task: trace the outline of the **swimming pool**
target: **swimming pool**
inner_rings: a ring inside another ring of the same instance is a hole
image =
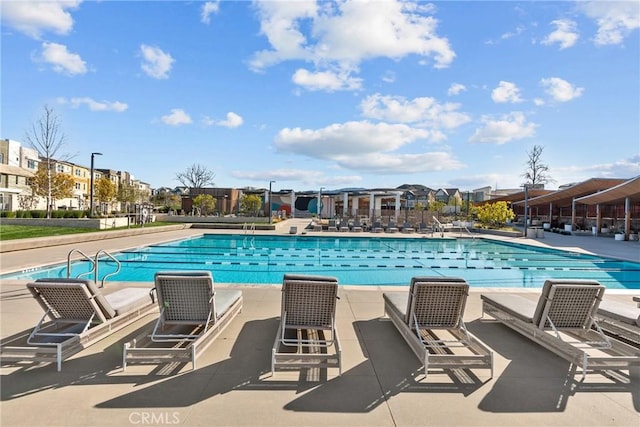
[[[206,234],[198,237],[123,251],[113,255],[122,264],[122,269],[117,275],[109,277],[107,281],[153,281],[155,272],[165,270],[210,270],[217,283],[261,284],[281,283],[284,273],[294,273],[336,276],[342,285],[407,285],[413,276],[462,276],[473,287],[507,287],[538,288],[549,278],[595,279],[611,289],[640,289],[640,263],[597,257],[588,255],[478,238],[451,239],[298,236],[224,235]],[[33,280],[46,277],[67,277],[67,263],[0,276],[1,279],[18,279]],[[91,270],[89,261],[74,261],[71,266],[72,278]],[[101,258],[99,280],[116,269],[115,262]]]

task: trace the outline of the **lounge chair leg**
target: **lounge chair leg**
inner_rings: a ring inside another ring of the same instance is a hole
[[[59,372],[61,371],[62,359],[62,349],[60,344],[59,343],[56,347],[57,367],[57,371]]]
[[[427,351],[425,351],[424,366],[425,379],[428,375],[429,355],[429,352]]]

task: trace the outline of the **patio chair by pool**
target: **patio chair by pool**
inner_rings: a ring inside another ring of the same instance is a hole
[[[389,233],[395,233],[399,231],[399,230],[395,221],[391,219],[386,227],[386,232]]]
[[[363,226],[359,218],[356,218],[353,223],[351,229],[352,232],[362,232],[363,230]]]
[[[463,318],[469,286],[465,279],[452,277],[414,277],[411,281],[409,292],[383,292],[385,314],[388,316],[414,353],[424,364],[425,378],[430,368],[450,369],[461,368],[469,369],[476,368],[490,369],[493,378],[493,353],[466,329]]]
[[[588,370],[630,370],[635,366],[640,366],[640,350],[604,334],[597,321],[596,314],[605,290],[604,286],[595,281],[587,280],[546,280],[537,303],[519,295],[504,293],[482,294],[483,311],[502,323],[582,369],[582,381]]]
[[[600,304],[596,314],[596,318],[601,328],[608,333],[624,339],[640,347],[640,307],[630,299],[627,303],[615,301],[610,301],[605,299]]]
[[[332,368],[337,367],[341,376],[341,348],[335,323],[338,280],[332,277],[285,274],[282,287],[281,316],[272,352],[271,372],[281,369],[314,368]]]
[[[346,232],[350,231],[349,225],[347,221],[343,219],[340,223],[338,228],[340,232]]]
[[[415,228],[408,222],[404,222],[402,226],[402,233],[413,233],[415,232]]]
[[[196,360],[214,341],[219,335],[242,310],[243,300],[241,291],[230,289],[214,290],[213,277],[209,271],[167,271],[155,273],[155,289],[160,310],[160,314],[151,332],[147,331],[124,345],[123,354],[123,370],[131,363],[156,364],[174,362],[191,362],[193,369],[196,369]]]
[[[327,231],[331,232],[335,232],[338,231],[337,222],[335,219],[330,219],[328,223],[328,227]]]
[[[103,294],[92,281],[78,279],[48,278],[37,280],[33,283],[28,283],[27,288],[43,309],[46,312],[29,335],[14,336],[2,343],[0,357],[1,362],[56,362],[58,371],[61,371],[63,361],[100,340],[131,324],[155,309],[155,303],[150,295],[149,289],[132,287],[124,288],[109,294]]]
[[[380,233],[384,230],[380,221],[374,221],[371,228],[371,232],[374,233]]]

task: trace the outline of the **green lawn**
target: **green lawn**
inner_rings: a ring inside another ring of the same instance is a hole
[[[0,240],[9,240],[29,238],[53,236],[101,231],[102,232],[108,232],[112,230],[125,229],[128,227],[116,228],[101,230],[82,228],[63,227],[43,226],[34,226],[10,225],[0,224]],[[145,227],[161,226],[166,225],[174,225],[171,223],[167,223],[155,222],[146,224]],[[140,226],[132,226],[129,228],[140,228]]]

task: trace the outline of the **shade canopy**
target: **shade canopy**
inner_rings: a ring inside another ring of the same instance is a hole
[[[589,205],[602,204],[613,204],[620,203],[629,198],[632,203],[639,202],[640,200],[640,175],[608,189],[576,199],[577,202]]]
[[[591,195],[609,189],[625,182],[627,179],[615,179],[593,178],[548,194],[528,199],[529,206],[547,205],[551,203],[557,206],[562,207],[572,206],[573,200],[585,196]],[[514,204],[524,204],[525,200],[512,203]]]

